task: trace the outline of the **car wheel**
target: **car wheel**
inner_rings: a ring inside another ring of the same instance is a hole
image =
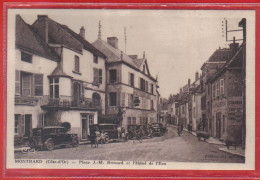
[[[46,149],[50,151],[54,149],[54,144],[52,140],[50,140],[46,142]]]
[[[104,141],[106,144],[109,143],[109,137],[107,136],[106,135]]]
[[[78,147],[79,146],[79,142],[78,139],[73,139],[71,145],[74,147]]]

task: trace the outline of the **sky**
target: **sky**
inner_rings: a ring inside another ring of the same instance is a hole
[[[86,33],[86,40],[92,43],[98,38],[98,25],[101,20],[101,29],[102,39],[106,40],[107,37],[116,36],[119,40],[119,49],[125,51],[124,30],[125,26],[127,39],[126,46],[126,53],[129,55],[137,55],[142,58],[144,50],[147,58],[151,75],[154,77],[158,76],[159,90],[161,97],[167,98],[170,94],[174,94],[178,93],[180,88],[188,83],[189,78],[194,81],[196,72],[202,73],[200,69],[203,64],[213,53],[217,49],[227,47],[230,42],[226,42],[222,30],[222,21],[227,18],[228,26],[228,30],[235,29],[242,29],[238,27],[239,21],[246,15],[246,11],[219,11],[197,10],[45,10],[47,9],[31,10],[26,9],[17,11],[28,24],[32,24],[37,18],[38,14],[45,15],[61,24],[65,24],[77,33],[79,33],[79,29],[84,26]],[[228,40],[235,36],[239,40],[242,36],[242,31],[235,34],[228,33]]]

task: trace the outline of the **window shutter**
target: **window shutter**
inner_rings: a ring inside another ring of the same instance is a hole
[[[34,95],[37,96],[43,96],[43,74],[34,74]]]
[[[128,73],[128,84],[131,85],[131,75],[132,74]]]
[[[16,72],[15,77],[15,95],[20,95],[20,85],[21,87],[20,80],[20,71],[16,70],[15,74]]]
[[[120,101],[121,103],[120,99],[120,95],[121,95],[118,91],[117,94],[117,106],[120,106]]]
[[[117,69],[117,82],[121,82],[121,70],[119,69]]]
[[[19,135],[23,136],[25,133],[25,115],[22,115],[20,119],[21,119],[20,128],[20,132],[21,134]]]

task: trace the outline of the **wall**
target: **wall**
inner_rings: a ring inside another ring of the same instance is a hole
[[[58,115],[56,117],[58,122],[69,122],[71,124],[71,128],[70,133],[76,133],[81,140],[82,134],[81,113],[88,114],[93,114],[94,116],[94,124],[97,124],[98,120],[97,119],[97,112],[89,111],[79,111],[72,110],[68,111],[59,111],[54,114]],[[56,120],[53,119],[53,121],[56,121]],[[89,133],[89,130],[88,131]]]
[[[21,53],[20,49],[16,49],[15,53],[16,53],[15,69],[21,71],[38,74],[43,74],[43,95],[49,95],[49,80],[47,76],[51,74],[56,67],[57,66],[57,62],[51,60],[35,55],[32,56],[32,63],[21,61]],[[26,52],[25,50],[24,52]],[[15,79],[15,76],[14,77]]]

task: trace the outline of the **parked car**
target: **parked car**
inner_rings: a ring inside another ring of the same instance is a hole
[[[32,131],[32,135],[33,136],[29,137],[29,146],[32,148],[38,149],[42,149],[53,150],[55,146],[63,146],[70,145],[74,147],[77,147],[79,144],[79,139],[77,135],[78,134],[72,134],[68,133],[68,129],[65,128],[60,126],[47,126],[49,127],[38,128],[34,128]]]
[[[168,132],[167,124],[165,124],[157,122],[158,123],[152,123],[151,126],[153,134],[153,135],[157,135],[162,136]]]
[[[90,130],[90,134],[89,139],[93,139],[95,136],[95,131],[98,129],[100,133],[103,131],[105,135],[104,142],[107,143],[111,141],[114,141],[119,139],[118,136],[117,124],[108,124],[105,123],[101,124],[97,124],[91,125],[89,126]],[[128,137],[127,132],[125,135],[125,138],[121,140],[127,141]]]

